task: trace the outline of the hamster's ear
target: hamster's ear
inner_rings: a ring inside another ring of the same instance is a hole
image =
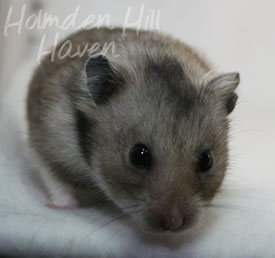
[[[86,64],[85,69],[86,74],[87,78],[87,87],[91,96],[96,104],[99,105],[107,102],[108,98],[116,92],[121,85],[122,81],[113,71],[106,57],[101,55],[99,55],[94,57],[90,57]]]
[[[240,76],[238,72],[233,72],[231,73],[222,74],[217,76],[216,76],[209,81],[208,85],[215,88],[216,91],[221,98],[225,106],[225,108],[228,114],[229,114],[234,110],[236,103],[238,99],[238,95],[234,92],[237,87],[238,87],[240,80]]]

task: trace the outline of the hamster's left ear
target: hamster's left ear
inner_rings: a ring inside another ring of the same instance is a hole
[[[96,105],[100,105],[107,102],[112,95],[118,91],[121,86],[123,82],[122,77],[115,73],[106,57],[102,55],[99,55],[94,57],[90,57],[87,62],[85,67],[85,71],[87,79],[87,86],[89,93]]]
[[[216,91],[220,96],[225,106],[226,112],[229,114],[234,110],[236,103],[238,99],[238,95],[235,92],[235,90],[238,86],[240,82],[240,76],[238,72],[231,72],[233,73],[228,73],[219,75],[213,78],[209,81],[208,85],[215,88]]]

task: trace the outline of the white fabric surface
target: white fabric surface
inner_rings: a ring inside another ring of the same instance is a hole
[[[200,231],[179,236],[167,236],[157,240],[144,239],[138,236],[129,228],[120,221],[116,221],[96,209],[56,210],[50,209],[45,206],[46,200],[43,190],[36,182],[30,172],[35,171],[35,167],[29,159],[26,138],[24,106],[25,89],[33,67],[31,62],[25,61],[14,74],[11,84],[1,100],[0,113],[0,254],[7,253],[24,257],[41,257],[45,256],[56,257],[116,257],[120,258],[145,257],[228,258],[246,258],[259,257],[270,258],[275,257],[275,191],[274,186],[275,178],[273,165],[274,161],[274,117],[270,116],[269,120],[262,116],[252,118],[251,114],[238,114],[234,118],[231,146],[232,150],[232,165],[224,185],[225,192],[215,199],[214,203],[217,207],[209,209],[205,215],[205,224]]]

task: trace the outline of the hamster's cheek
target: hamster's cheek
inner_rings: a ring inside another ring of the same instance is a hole
[[[106,169],[102,171],[102,176],[104,181],[108,186],[113,195],[118,197],[118,198],[134,200],[137,196],[141,195],[144,190],[144,179],[145,178],[140,175],[133,174],[132,171],[123,170],[123,169],[115,168],[117,169]]]
[[[202,199],[206,201],[210,201],[218,192],[222,184],[222,183],[224,176],[214,175],[207,178],[205,178],[201,183],[200,190]]]

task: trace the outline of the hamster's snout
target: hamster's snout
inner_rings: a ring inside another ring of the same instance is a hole
[[[179,207],[175,206],[175,207],[168,206],[168,207],[158,211],[152,212],[151,211],[150,216],[147,217],[147,223],[153,232],[164,232],[168,231],[173,232],[177,232],[185,230],[189,228],[194,225],[197,220],[198,215],[198,211],[194,208],[190,207],[185,207],[184,211]]]
[[[166,231],[179,231],[184,225],[186,220],[178,211],[174,210],[175,211],[171,211],[171,213],[161,217],[158,222],[158,226],[161,230]]]

